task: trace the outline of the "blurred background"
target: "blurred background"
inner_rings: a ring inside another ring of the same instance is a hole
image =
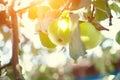
[[[120,14],[116,15],[116,14],[113,10],[112,13],[113,16],[112,20],[112,24],[113,25],[109,26],[109,19],[106,19],[100,22],[101,25],[109,29],[109,31],[104,30],[100,32],[104,35],[104,40],[99,45],[92,49],[88,50],[86,50],[87,54],[85,54],[85,58],[81,56],[79,58],[77,61],[77,64],[75,64],[73,59],[70,57],[69,52],[69,47],[67,44],[64,48],[60,46],[58,46],[53,49],[44,47],[41,43],[40,40],[39,33],[37,33],[35,29],[36,29],[35,26],[37,22],[36,20],[31,20],[27,17],[28,13],[26,13],[22,15],[22,19],[18,18],[19,22],[19,37],[20,41],[19,46],[19,59],[21,70],[22,73],[25,80],[119,80],[120,72],[119,74],[120,68],[120,45],[116,41],[116,36],[117,34],[120,30],[120,24],[119,26],[120,20]],[[2,27],[0,27],[0,62],[1,62],[0,66],[2,66],[6,64],[11,60],[12,54],[12,48],[11,29],[6,26]],[[0,80],[14,80],[12,72],[12,67],[7,67],[1,71],[1,76]]]

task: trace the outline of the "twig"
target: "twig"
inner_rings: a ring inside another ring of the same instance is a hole
[[[63,5],[65,6],[61,7],[61,12],[65,10],[69,10],[70,5],[72,1],[70,0],[69,0]]]
[[[109,24],[111,27],[112,23],[112,19],[113,17],[111,13],[110,12],[109,20]]]
[[[91,22],[95,19],[94,15],[95,9],[94,5],[90,6],[92,7],[91,15],[89,16],[88,17],[88,21]]]
[[[17,17],[16,13],[13,8],[14,8],[15,0],[13,0],[10,2],[8,8],[9,6],[9,11],[11,19],[12,31],[12,40],[13,38],[12,43],[12,57],[11,62],[13,69],[15,80],[22,80],[22,78],[20,72],[19,64],[18,60],[19,50],[18,43],[19,45],[18,32],[18,24]]]
[[[9,66],[11,66],[11,62],[8,63],[0,67],[0,73],[1,71],[1,70]]]
[[[91,16],[93,19],[94,17],[95,8],[93,4]]]
[[[94,14],[95,10],[96,10],[94,5],[91,5],[90,8],[91,13],[89,17],[88,15],[88,20],[89,22],[93,22],[95,18]],[[91,1],[94,2],[94,1],[95,0]]]
[[[108,2],[108,0],[104,0],[106,1],[106,5],[108,9],[109,13],[109,23],[110,27],[112,24],[112,20],[113,16],[112,16],[110,8]]]
[[[15,10],[18,14],[19,13],[22,11],[26,10],[31,7],[42,3],[44,0],[33,0],[32,2],[23,6],[22,3],[20,5],[16,6],[15,5]]]
[[[11,22],[10,21],[6,21],[6,25],[8,28],[12,28]]]

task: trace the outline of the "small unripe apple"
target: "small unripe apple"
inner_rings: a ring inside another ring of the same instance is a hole
[[[70,33],[69,24],[69,20],[66,18],[62,19],[57,19],[52,22],[48,29],[48,36],[53,43],[57,45],[62,45],[62,46],[67,44],[69,41]]]
[[[81,34],[81,36],[80,37],[84,44],[86,48],[87,49],[91,49],[95,47],[102,41],[103,37],[100,31],[97,30],[91,23],[87,22],[84,22],[80,24]]]

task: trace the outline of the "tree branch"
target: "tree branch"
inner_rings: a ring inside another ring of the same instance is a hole
[[[113,16],[112,16],[110,8],[108,2],[108,0],[104,0],[106,1],[106,5],[108,9],[109,13],[109,26],[113,25],[112,24],[112,20]]]
[[[11,66],[11,62],[8,63],[0,67],[0,73],[1,71],[1,70],[9,66]]]
[[[8,7],[9,7],[8,11],[9,11],[11,19],[12,31],[12,57],[11,62],[13,69],[15,80],[22,80],[21,73],[20,75],[19,61],[18,60],[19,50],[18,43],[19,45],[18,32],[18,24],[17,17],[16,13],[13,8],[14,8],[15,0],[13,0],[9,3]]]
[[[20,3],[20,5],[15,6],[15,10],[17,13],[21,13],[20,12],[28,9],[29,8],[42,3],[43,2],[45,1],[43,0],[34,0],[32,1],[28,4],[23,5],[23,3]]]

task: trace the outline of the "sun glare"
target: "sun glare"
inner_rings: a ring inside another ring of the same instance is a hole
[[[91,39],[87,36],[81,36],[81,40],[86,42],[90,40]]]
[[[63,20],[59,20],[61,21],[58,21],[58,26],[64,31],[67,29],[68,25],[67,21]]]

